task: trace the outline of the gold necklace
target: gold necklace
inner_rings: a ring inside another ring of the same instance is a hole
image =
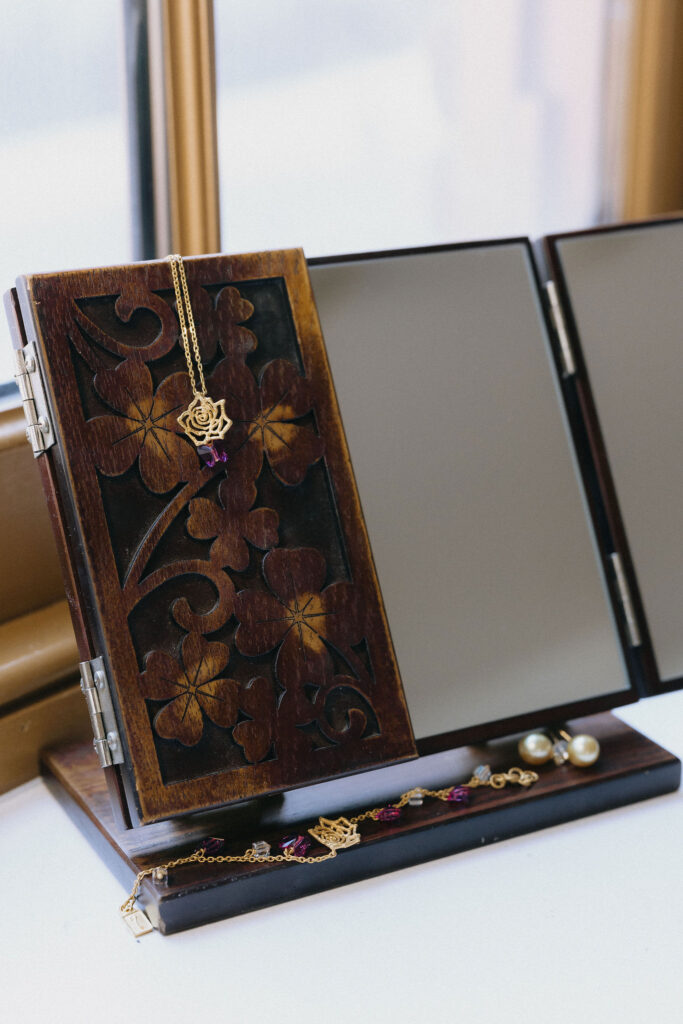
[[[264,840],[254,841],[248,849],[241,854],[225,855],[216,853],[223,847],[224,840],[213,837],[207,839],[191,854],[145,869],[137,874],[131,893],[119,909],[122,917],[136,938],[154,930],[146,914],[135,906],[141,884],[146,876],[162,882],[167,879],[169,869],[189,864],[278,863],[318,864],[336,857],[339,851],[347,849],[361,842],[362,837],[357,826],[367,820],[389,823],[401,817],[403,807],[420,807],[426,797],[458,805],[465,805],[469,803],[472,790],[482,786],[502,790],[508,783],[527,788],[539,779],[537,772],[514,767],[504,772],[492,773],[489,765],[479,765],[467,783],[436,790],[417,787],[403,793],[394,803],[362,812],[354,817],[333,819],[320,817],[317,825],[306,830],[313,840],[327,849],[324,853],[314,856],[306,855],[311,843],[304,835],[287,836],[278,844],[283,853],[271,854],[271,846]]]
[[[169,255],[182,343],[194,398],[187,409],[178,418],[178,423],[203,456],[208,453],[210,466],[217,461],[226,461],[226,456],[215,449],[215,442],[223,438],[232,424],[225,410],[225,399],[215,401],[208,396],[183,262],[180,254]],[[195,364],[199,381],[199,389],[195,373]]]

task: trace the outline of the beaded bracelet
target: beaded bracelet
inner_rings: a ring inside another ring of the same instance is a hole
[[[278,844],[280,853],[272,854],[270,845],[264,840],[256,840],[243,854],[227,855],[220,853],[226,840],[216,837],[207,837],[193,853],[144,870],[137,874],[130,895],[120,908],[121,915],[133,934],[138,937],[154,929],[146,914],[135,905],[143,878],[151,876],[158,882],[167,879],[169,869],[189,864],[265,863],[295,862],[302,864],[317,864],[336,857],[339,851],[347,849],[361,842],[358,825],[365,821],[390,822],[402,817],[403,807],[420,807],[427,797],[459,805],[469,804],[473,790],[480,787],[503,788],[509,783],[527,788],[538,780],[537,772],[514,767],[505,772],[493,773],[489,765],[479,765],[467,783],[436,790],[416,787],[404,793],[392,803],[364,811],[353,817],[332,819],[320,817],[317,825],[307,829],[308,835],[294,834],[283,837]],[[313,841],[327,848],[326,852],[315,856],[307,855]]]

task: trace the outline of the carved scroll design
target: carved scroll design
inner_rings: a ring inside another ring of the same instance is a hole
[[[95,466],[104,477],[115,478],[137,471],[143,488],[152,495],[170,498],[147,526],[123,573],[122,596],[127,615],[164,584],[191,576],[204,578],[216,594],[210,610],[193,608],[187,596],[174,599],[167,612],[184,633],[177,650],[148,651],[140,677],[140,695],[153,711],[153,728],[159,738],[193,748],[201,741],[207,722],[229,732],[247,764],[278,756],[287,748],[304,757],[320,746],[354,743],[379,725],[371,703],[373,670],[356,652],[367,631],[359,593],[348,579],[325,584],[329,569],[321,552],[312,547],[280,547],[280,514],[273,508],[258,505],[258,484],[264,465],[282,490],[301,487],[309,471],[324,455],[324,443],[311,420],[312,399],[308,381],[293,363],[280,357],[266,362],[257,380],[248,363],[258,344],[253,332],[243,326],[255,309],[234,286],[224,286],[215,298],[196,285],[191,292],[210,395],[224,399],[234,425],[224,440],[229,461],[210,468],[202,463],[176,420],[193,397],[186,372],[171,372],[155,383],[154,364],[170,354],[178,341],[178,322],[170,301],[136,286],[121,293],[113,304],[116,317],[125,325],[141,310],[155,315],[160,330],[145,346],[123,339],[98,323],[96,315],[73,304],[72,346],[92,373],[92,385],[103,411],[86,420],[87,437]],[[210,544],[206,558],[179,558],[149,568],[165,536],[180,520],[190,538]],[[229,675],[234,653],[258,662],[258,673],[242,682]],[[259,586],[243,586],[239,577],[250,565],[253,550],[264,551]],[[233,621],[236,625],[228,641],[206,639]],[[220,476],[214,497],[206,497],[207,484]],[[269,655],[270,676],[262,670]]]

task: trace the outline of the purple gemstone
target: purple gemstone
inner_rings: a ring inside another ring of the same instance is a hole
[[[289,850],[295,857],[304,857],[311,845],[311,840],[302,835],[290,835],[283,838],[278,845],[281,850],[285,851]]]
[[[209,468],[213,468],[219,461],[223,463],[227,462],[228,457],[223,447],[222,442],[218,441],[208,445],[200,445],[197,449],[198,453]]]
[[[447,801],[455,803],[468,804],[470,800],[471,790],[468,786],[463,785],[461,786],[457,786],[452,788],[447,795]]]
[[[225,841],[224,839],[215,837],[210,837],[203,839],[196,851],[201,851],[208,856],[213,856],[220,852],[224,845]]]
[[[388,805],[378,811],[375,815],[375,820],[386,822],[398,819],[402,816],[402,812],[400,808],[390,805]]]

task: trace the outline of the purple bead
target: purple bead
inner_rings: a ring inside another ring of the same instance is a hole
[[[213,856],[220,852],[224,845],[225,841],[224,839],[215,837],[210,837],[203,839],[196,851],[201,851],[208,856]]]
[[[199,455],[209,468],[213,468],[219,461],[223,463],[227,462],[228,458],[227,454],[224,449],[220,441],[207,445],[200,445],[197,449]]]
[[[450,802],[464,804],[469,804],[471,792],[470,787],[464,785],[458,786],[452,788],[447,795],[447,800]]]
[[[283,838],[278,845],[281,850],[285,851],[289,850],[295,857],[304,857],[311,845],[311,840],[302,835],[290,835]]]
[[[396,820],[402,816],[402,812],[400,808],[390,805],[388,805],[377,812],[375,816],[375,820],[386,822]]]

